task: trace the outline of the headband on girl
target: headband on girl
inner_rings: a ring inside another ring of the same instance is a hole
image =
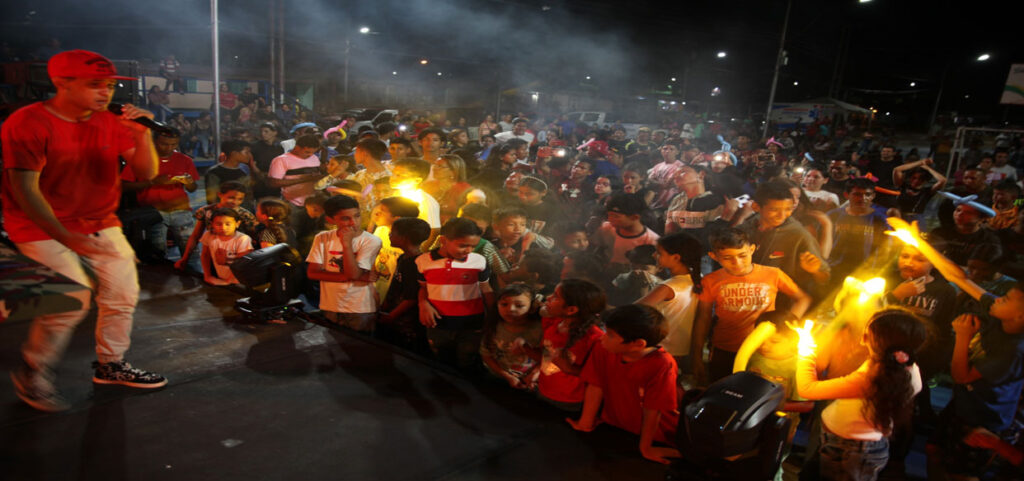
[[[767,147],[773,144],[777,146],[781,149],[785,149],[784,145],[777,141],[776,141],[774,137],[772,137],[766,142],[765,146]]]
[[[961,197],[953,193],[942,191],[938,193],[953,201],[954,205],[957,206],[966,205],[976,210],[983,215],[990,217],[995,217],[996,213],[994,210],[976,201],[978,197],[977,195],[970,195]]]
[[[338,126],[331,128],[324,132],[323,137],[325,139],[327,139],[331,133],[338,132],[341,134],[341,140],[343,140],[347,137],[347,133],[343,129],[347,123],[347,119],[341,122]]]

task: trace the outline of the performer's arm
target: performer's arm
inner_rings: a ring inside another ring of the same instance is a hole
[[[32,221],[51,238],[58,241],[79,254],[98,254],[106,251],[108,247],[102,243],[95,237],[69,231],[58,220],[51,206],[40,191],[39,184],[40,172],[25,169],[9,168],[4,171],[10,178],[11,193],[15,201],[28,218]]]

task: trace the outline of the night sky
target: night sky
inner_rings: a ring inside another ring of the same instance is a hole
[[[457,77],[490,76],[509,86],[542,80],[550,85],[579,85],[588,74],[598,88],[634,93],[668,89],[674,76],[674,92],[680,96],[685,76],[687,99],[704,99],[715,85],[723,90],[718,102],[729,104],[765,104],[786,8],[786,0],[663,2],[659,1],[481,0],[386,0],[372,1],[286,0],[289,74],[294,79],[305,69],[340,69],[346,35],[353,41],[353,70],[368,77],[398,72],[418,75],[418,58],[431,58],[430,68]],[[828,95],[843,45],[847,47],[838,97],[883,111],[929,113],[944,70],[948,68],[942,109],[998,118],[1006,112],[997,103],[1011,62],[1024,62],[1024,42],[1019,41],[1019,14],[1007,10],[1012,3],[882,0],[869,2],[794,0],[787,37],[788,62],[780,78],[777,100],[794,101]],[[173,51],[185,64],[210,62],[209,2],[204,0],[151,1],[147,0],[26,1],[0,5],[3,41],[26,52],[49,36],[57,36],[65,48],[89,48],[119,59],[157,59]],[[251,67],[267,66],[267,0],[221,0],[222,62]],[[992,55],[986,63],[974,60],[981,52]],[[356,32],[364,24],[374,31],[368,36]],[[715,56],[720,50],[728,54],[723,60]]]

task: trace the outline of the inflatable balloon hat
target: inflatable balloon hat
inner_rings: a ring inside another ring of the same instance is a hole
[[[994,210],[976,201],[978,197],[977,195],[970,195],[962,197],[949,192],[941,191],[938,193],[953,201],[954,205],[957,206],[966,205],[974,209],[984,216],[991,217],[995,217],[996,213]]]
[[[881,193],[896,196],[900,195],[899,191],[876,186],[875,189],[876,193]],[[867,179],[877,184],[879,181],[879,179],[869,172],[859,178]]]
[[[812,163],[816,162],[815,161],[809,152],[805,152],[804,154],[804,158],[809,162]]]
[[[784,147],[780,142],[776,141],[774,137],[772,137],[766,142],[765,146],[767,147],[774,144],[775,145],[781,149],[785,148]]]
[[[331,133],[338,132],[341,134],[341,140],[343,140],[347,137],[347,133],[343,129],[346,124],[347,124],[348,120],[343,120],[340,124],[335,127],[333,127],[324,132],[323,137],[325,139],[327,139]]]

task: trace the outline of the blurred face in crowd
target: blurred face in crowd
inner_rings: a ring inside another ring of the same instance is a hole
[[[697,187],[698,185],[703,183],[703,179],[700,173],[699,173],[694,169],[690,167],[684,167],[673,177],[673,181],[677,189],[684,191],[691,190]]]
[[[757,247],[752,244],[746,244],[739,248],[727,248],[710,251],[708,255],[721,265],[730,275],[737,276],[743,276],[749,274],[752,270],[753,265],[752,256]]]
[[[995,279],[998,269],[996,266],[989,262],[979,259],[969,259],[966,266],[967,275],[970,280],[976,283],[982,283],[989,282]]]
[[[227,237],[234,235],[238,225],[238,221],[234,217],[226,216],[216,216],[211,221],[211,229],[214,234]]]
[[[218,193],[219,202],[218,207],[236,208],[241,206],[245,199],[245,192],[232,190],[225,193]]]
[[[625,140],[626,136],[626,132],[625,131],[620,129],[616,129],[613,133],[612,135],[612,139],[618,141],[620,141]]]
[[[806,172],[803,177],[803,181],[802,183],[805,190],[812,192],[816,192],[821,190],[826,181],[826,180],[821,171],[816,169],[813,169]]]
[[[962,179],[965,186],[970,192],[981,192],[985,187],[985,176],[983,172],[975,169],[971,169],[966,171],[963,175]]]
[[[573,165],[570,172],[570,180],[580,180],[584,179],[588,177],[592,174],[592,167],[590,163],[580,161],[576,161]]]
[[[526,122],[518,122],[513,125],[513,135],[517,136],[521,136],[526,133],[527,126]]]
[[[475,235],[449,239],[443,236],[439,237],[440,243],[439,252],[442,256],[459,261],[465,261],[480,241],[480,237]]]
[[[639,220],[639,215],[629,215],[619,212],[609,211],[607,214],[607,219],[608,223],[617,229],[625,229],[633,227],[634,223]]]
[[[409,155],[410,151],[409,147],[405,145],[398,143],[392,142],[388,149],[393,161],[401,160],[405,158]]]
[[[260,136],[263,141],[267,143],[271,143],[276,139],[277,133],[276,131],[267,127],[260,127]]]
[[[459,132],[452,140],[455,145],[462,146],[468,144],[469,140],[467,132]]]
[[[325,217],[325,220],[331,224],[336,226],[340,229],[349,229],[358,228],[360,224],[360,212],[358,208],[352,208],[348,209],[342,209],[335,213],[335,215]]]
[[[881,149],[880,154],[881,160],[887,162],[893,160],[895,157],[895,150],[891,147],[885,147]]]
[[[599,177],[595,182],[594,193],[600,196],[610,194],[612,190],[611,186],[611,182],[609,178],[605,177]]]
[[[678,158],[679,152],[678,148],[674,145],[670,144],[666,144],[661,147],[660,150],[664,162],[669,163],[675,162]]]
[[[540,204],[543,200],[545,193],[538,191],[527,185],[518,185],[518,197],[521,203],[532,206]]]
[[[907,181],[909,185],[912,189],[918,190],[924,186],[927,180],[926,174],[923,172],[915,172],[908,177]]]
[[[508,216],[492,224],[492,228],[501,241],[507,245],[512,244],[519,241],[526,232],[526,228],[527,218],[520,216]]]
[[[1001,210],[1009,209],[1016,198],[1015,192],[999,189],[994,189],[992,198],[994,207]]]
[[[753,209],[760,214],[760,226],[761,230],[768,230],[780,226],[787,218],[791,216],[795,208],[795,203],[790,199],[781,200],[777,199],[766,200],[763,205],[756,202],[753,205]]]
[[[440,136],[434,133],[430,133],[420,139],[420,145],[424,152],[436,153],[440,152],[442,142]]]
[[[986,171],[990,170],[993,166],[993,159],[990,157],[983,157],[978,164],[978,168],[982,169],[982,170]]]
[[[293,155],[302,159],[306,159],[315,154],[318,149],[313,147],[303,147],[296,145],[291,151]]]
[[[486,148],[490,146],[494,145],[495,141],[493,137],[487,136],[486,137],[482,137],[480,140],[480,144],[482,148]]]
[[[157,153],[160,158],[167,158],[176,150],[179,144],[180,138],[176,137],[171,137],[160,135],[155,138],[154,146]]]
[[[996,166],[1003,166],[1007,164],[1009,156],[1007,152],[996,152],[994,155],[994,162]]]
[[[793,187],[789,189],[793,196],[794,204],[794,211],[798,207],[800,203],[800,199],[802,192],[800,188]]]
[[[982,217],[977,210],[967,204],[963,204],[956,207],[953,215],[955,224],[958,230],[962,232],[972,232],[977,229],[982,219]]]
[[[589,246],[589,240],[585,231],[578,231],[574,232],[570,232],[563,237],[563,243],[568,249],[578,251],[585,251]]]
[[[520,182],[523,176],[521,172],[516,171],[512,171],[506,178],[504,183],[504,187],[506,191],[514,195],[518,196]]]
[[[527,294],[519,295],[508,295],[501,298],[497,301],[497,306],[499,314],[504,321],[517,323],[524,321],[527,314],[528,314],[532,304],[532,298]]]
[[[897,265],[902,279],[907,280],[915,279],[929,274],[932,269],[932,264],[921,254],[919,250],[909,245],[904,245],[900,253],[897,261]]]
[[[398,188],[406,184],[412,184],[419,185],[423,180],[421,176],[415,172],[403,166],[394,166],[392,169],[392,174],[390,177],[390,183],[393,188]]]
[[[835,160],[830,163],[829,169],[830,175],[833,179],[839,180],[843,180],[847,179],[849,175],[849,171],[845,161],[839,160]]]
[[[875,196],[875,191],[857,187],[844,194],[850,202],[850,206],[862,209],[870,208]]]
[[[654,132],[653,135],[652,140],[656,143],[660,144],[661,143],[666,139],[666,135],[664,131],[658,131]]]
[[[633,190],[629,193],[633,193],[637,191],[641,188],[644,177],[643,175],[637,172],[627,170],[623,171],[622,178],[624,188],[629,186]]]
[[[640,130],[637,135],[637,139],[638,143],[645,144],[649,142],[651,138],[651,133],[647,130]]]

